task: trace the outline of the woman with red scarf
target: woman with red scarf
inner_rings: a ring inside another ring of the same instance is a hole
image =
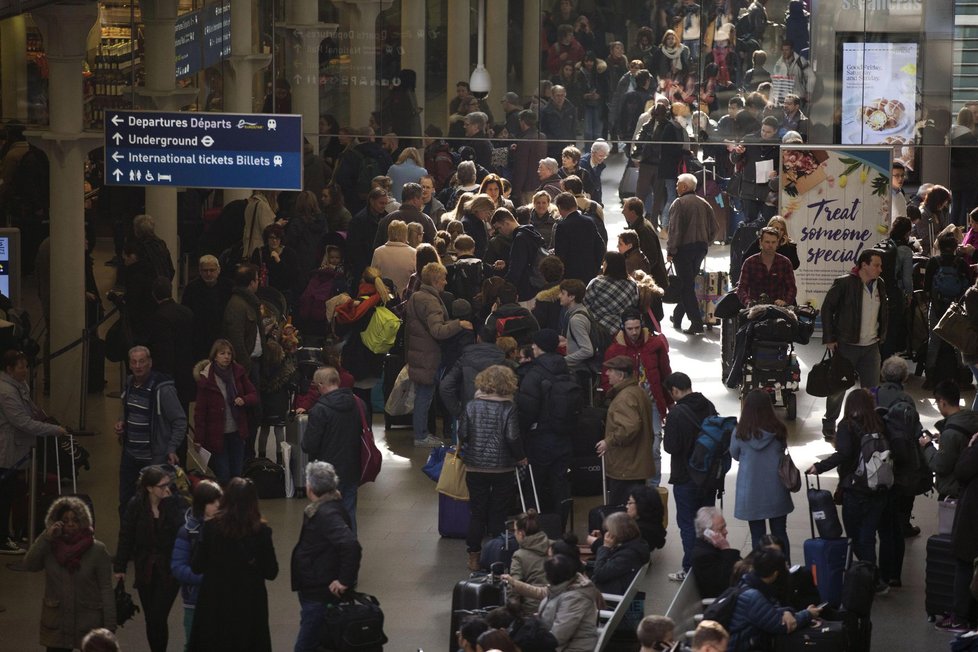
[[[48,511],[45,521],[46,530],[34,541],[24,560],[25,568],[30,571],[45,571],[46,577],[40,624],[40,644],[50,652],[80,648],[84,637],[89,631],[99,628],[116,629],[116,612],[112,581],[111,558],[104,544],[94,538],[91,513],[87,505],[79,498],[67,496],[56,499]]]

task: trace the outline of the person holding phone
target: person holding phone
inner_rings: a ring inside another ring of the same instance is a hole
[[[694,523],[696,534],[696,540],[691,553],[691,567],[700,595],[704,598],[716,598],[730,585],[730,580],[734,567],[741,559],[740,551],[732,548],[727,539],[727,524],[720,510],[715,507],[702,507],[697,511]]]

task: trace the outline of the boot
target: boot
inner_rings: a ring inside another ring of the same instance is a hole
[[[468,552],[468,557],[467,566],[470,571],[475,572],[480,570],[480,552],[472,552]]]

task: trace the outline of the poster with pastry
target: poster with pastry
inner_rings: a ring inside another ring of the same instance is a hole
[[[851,42],[843,43],[842,62],[842,144],[908,144],[913,143],[918,81],[917,76],[918,45],[914,43],[874,43]]]

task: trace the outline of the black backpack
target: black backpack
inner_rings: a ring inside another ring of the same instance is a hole
[[[877,243],[876,248],[882,252],[882,271],[881,275],[888,291],[888,295],[892,295],[897,288],[896,268],[897,252],[899,245],[890,238],[887,238]]]
[[[956,255],[950,264],[941,264],[934,275],[932,282],[931,291],[932,298],[944,302],[956,301],[963,295],[969,284],[967,278],[959,269],[959,259]]]
[[[929,470],[926,463],[923,459],[922,450],[918,444],[918,440],[922,433],[922,428],[917,410],[914,404],[904,397],[900,397],[887,407],[877,407],[877,412],[883,421],[890,448],[894,455],[894,484],[914,493],[922,480],[921,475],[927,476]]]
[[[582,388],[569,372],[549,376],[542,381],[544,392],[541,420],[545,419],[556,434],[569,434],[576,426],[585,402]]]
[[[703,616],[704,620],[711,620],[719,623],[729,630],[736,607],[737,603],[740,596],[747,588],[739,585],[739,586],[727,588],[713,603],[706,607]]]
[[[484,263],[478,258],[466,258],[447,265],[446,291],[451,293],[455,298],[465,299],[471,303],[474,309],[478,308],[475,300],[481,292],[484,276]]]

